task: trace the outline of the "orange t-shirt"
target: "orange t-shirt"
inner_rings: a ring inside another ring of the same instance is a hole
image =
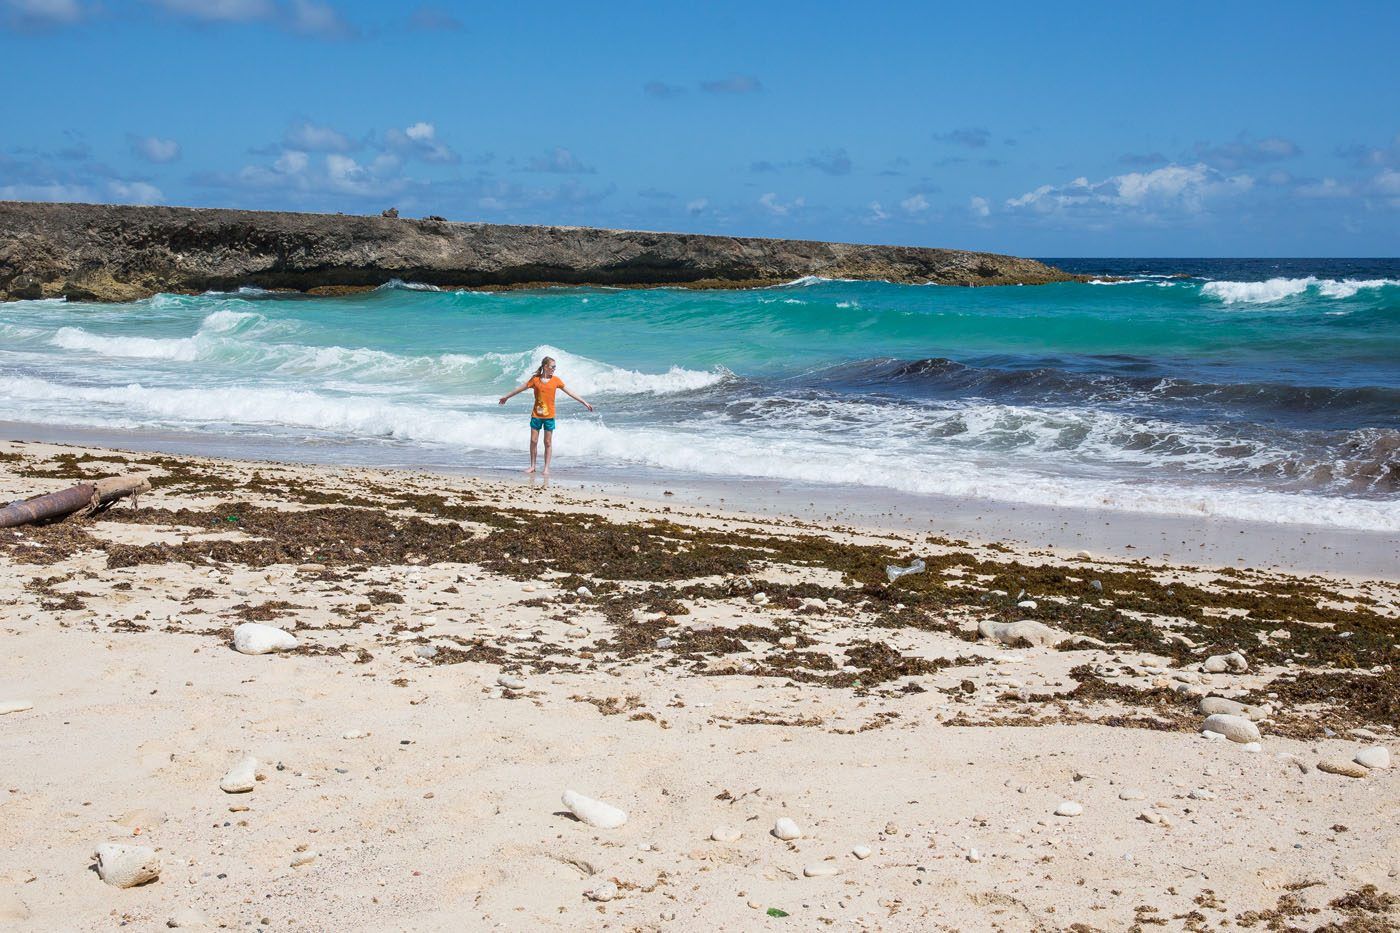
[[[526,385],[534,390],[534,400],[533,417],[545,419],[551,419],[555,417],[555,395],[557,390],[564,387],[564,382],[557,375],[545,380],[537,376],[531,378]]]

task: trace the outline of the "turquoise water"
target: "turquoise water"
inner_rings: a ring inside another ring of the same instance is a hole
[[[1341,274],[1322,261],[1277,276],[1224,265],[1172,279],[1170,266],[1136,262],[1128,282],[974,289],[808,280],[776,288],[735,291],[560,289],[502,293],[443,292],[398,285],[347,298],[321,299],[256,291],[156,298],[124,305],[24,301],[0,305],[0,418],[33,423],[88,425],[345,446],[345,460],[457,462],[479,468],[518,467],[526,438],[527,398],[502,409],[495,401],[551,354],[568,386],[599,407],[595,416],[560,396],[556,470],[720,477],[758,477],[1007,501],[1256,518],[1360,528],[1400,529],[1400,269],[1386,263]]]

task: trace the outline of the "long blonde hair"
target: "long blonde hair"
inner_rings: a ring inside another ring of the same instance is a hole
[[[548,365],[556,362],[554,358],[545,355],[535,372],[533,378],[538,378],[542,376],[544,368]]]

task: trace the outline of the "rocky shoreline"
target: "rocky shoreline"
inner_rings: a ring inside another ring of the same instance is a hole
[[[0,301],[64,297],[74,300],[130,301],[161,292],[200,292],[249,286],[319,293],[374,288],[395,278],[443,287],[498,288],[552,285],[747,287],[780,283],[809,275],[917,284],[976,285],[1044,284],[1078,279],[1037,261],[997,254],[941,249],[548,226],[517,226],[407,218],[189,208],[17,202],[0,202]]]

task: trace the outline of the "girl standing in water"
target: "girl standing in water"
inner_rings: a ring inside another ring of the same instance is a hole
[[[593,406],[566,388],[562,379],[555,375],[555,359],[546,356],[531,378],[514,390],[498,400],[503,407],[509,399],[528,389],[534,389],[534,403],[530,425],[530,464],[526,474],[533,474],[536,470],[539,433],[544,431],[544,463],[542,475],[549,476],[552,453],[552,436],[555,429],[555,393],[560,390],[592,412]]]

